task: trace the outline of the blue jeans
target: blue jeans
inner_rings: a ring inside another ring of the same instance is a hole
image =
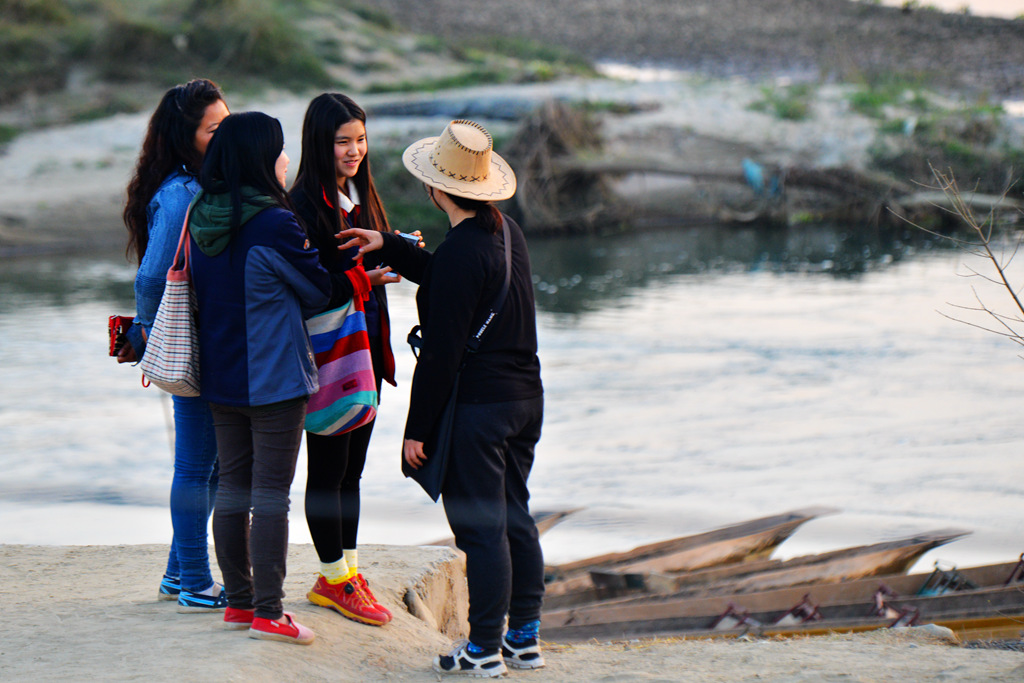
[[[199,398],[173,396],[175,431],[175,463],[170,498],[171,519],[174,534],[171,544],[166,572],[168,576],[180,576],[182,588],[194,592],[206,590],[213,582],[209,564],[207,528],[218,488],[218,473],[216,439],[209,405]]]

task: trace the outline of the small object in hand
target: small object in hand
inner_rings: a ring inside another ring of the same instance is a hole
[[[111,315],[108,320],[109,344],[109,356],[117,356],[126,341],[126,333],[133,323],[133,316],[127,316]]]
[[[404,233],[398,232],[397,234],[401,237],[407,240],[418,244],[422,240],[421,236],[410,233]]]

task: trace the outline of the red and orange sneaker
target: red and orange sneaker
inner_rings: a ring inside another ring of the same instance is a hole
[[[363,591],[373,606],[387,617],[387,621],[390,622],[393,618],[392,613],[378,601],[370,589],[366,580],[361,573],[357,573],[353,579],[359,583]]]
[[[249,629],[249,637],[256,639],[275,640],[305,645],[313,642],[315,635],[312,630],[296,622],[291,614],[284,613],[285,622],[281,623],[270,619],[255,617]]]
[[[358,622],[370,625],[381,626],[389,620],[387,616],[375,607],[355,578],[338,584],[331,584],[321,575],[307,596],[312,603],[335,611],[348,618]]]
[[[241,630],[248,629],[254,621],[254,610],[250,609],[244,609],[228,606],[225,610],[223,622],[225,629],[234,630]]]

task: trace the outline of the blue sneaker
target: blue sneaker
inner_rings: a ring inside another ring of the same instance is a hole
[[[195,593],[182,588],[178,596],[177,613],[213,613],[225,611],[227,604],[226,593],[221,584],[214,583],[214,595],[207,595],[203,593]]]
[[[181,592],[180,579],[177,577],[172,577],[164,575],[160,583],[158,594],[158,600],[165,601],[177,600],[178,596]]]

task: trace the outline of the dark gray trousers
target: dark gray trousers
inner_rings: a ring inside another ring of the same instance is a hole
[[[534,448],[541,435],[543,396],[534,399],[486,404],[459,404],[456,409],[451,457],[442,491],[444,508],[458,548],[465,553],[469,600],[470,641],[477,646],[490,649],[500,646],[506,614],[509,628],[517,628],[539,619],[544,589],[544,564],[537,528],[529,512],[527,482],[534,459]]]
[[[213,518],[213,532],[217,558],[230,606],[242,609],[254,609],[258,618],[279,619],[283,613],[282,603],[288,544],[289,492],[293,479],[304,426],[307,402],[303,399],[256,407],[234,407],[211,404],[220,462],[220,485]]]

